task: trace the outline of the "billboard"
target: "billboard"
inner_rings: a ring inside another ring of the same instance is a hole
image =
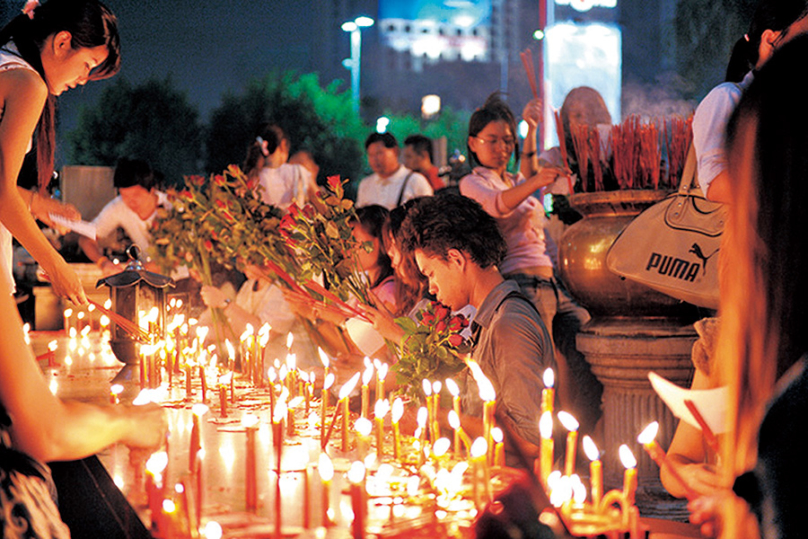
[[[490,24],[491,6],[491,0],[398,0],[379,0],[379,20],[394,19],[413,21],[430,21],[443,25],[451,25],[466,28]]]

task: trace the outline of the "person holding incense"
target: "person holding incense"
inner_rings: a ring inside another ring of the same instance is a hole
[[[471,304],[477,311],[472,327],[473,358],[496,390],[496,421],[515,435],[523,453],[538,456],[539,434],[537,427],[540,413],[542,383],[541,374],[547,367],[555,367],[552,341],[533,302],[522,294],[517,283],[504,279],[499,269],[506,252],[507,245],[496,221],[476,202],[466,197],[447,194],[423,198],[411,207],[402,225],[403,249],[413,253],[419,270],[428,279],[430,292],[443,304],[455,311]],[[462,377],[462,408],[466,415],[463,426],[472,438],[481,432],[483,404],[471,374],[467,368]]]
[[[536,134],[541,115],[541,102],[535,98],[526,105],[522,115],[529,127],[521,153],[520,172],[515,175],[507,170],[512,156],[518,160],[520,154],[516,138],[516,120],[514,114],[497,92],[472,114],[469,125],[468,148],[473,161],[479,164],[472,173],[464,177],[459,184],[461,194],[479,202],[488,214],[495,218],[507,243],[507,252],[499,267],[504,276],[517,282],[526,296],[533,301],[554,341],[558,365],[559,397],[563,406],[580,420],[582,432],[591,432],[601,415],[600,404],[602,386],[593,375],[583,355],[576,350],[575,336],[590,318],[588,312],[577,304],[554,274],[553,262],[547,253],[544,231],[545,216],[542,204],[533,194],[567,172],[559,167],[543,166],[537,158]]]
[[[721,305],[722,321],[716,353],[722,381],[731,390],[728,423],[733,429],[722,451],[722,477],[728,486],[736,476],[733,492],[727,488],[715,496],[699,498],[690,504],[691,520],[708,532],[721,531],[723,537],[795,538],[808,536],[808,523],[803,512],[808,505],[808,472],[803,433],[808,412],[808,333],[804,330],[808,325],[808,284],[803,276],[808,270],[808,249],[804,237],[808,224],[808,183],[808,161],[804,150],[808,144],[808,103],[804,97],[802,69],[808,50],[808,37],[802,36],[783,46],[757,73],[730,120],[727,135],[728,172],[735,187],[723,249],[733,262],[733,270],[722,274]]]

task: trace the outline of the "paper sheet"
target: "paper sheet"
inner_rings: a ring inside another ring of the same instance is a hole
[[[57,214],[51,213],[50,212],[49,217],[52,222],[57,225],[78,233],[91,239],[96,240],[96,225],[90,222],[79,220],[71,220]]]
[[[726,421],[726,413],[728,393],[726,387],[706,390],[693,390],[681,388],[655,373],[651,371],[648,376],[655,391],[672,412],[674,416],[701,430],[699,424],[687,408],[684,401],[691,399],[709,427],[716,435],[726,432],[727,428]]]
[[[381,348],[385,343],[384,338],[375,329],[372,324],[357,318],[349,318],[345,324],[346,330],[353,341],[362,353],[366,355],[371,356]]]

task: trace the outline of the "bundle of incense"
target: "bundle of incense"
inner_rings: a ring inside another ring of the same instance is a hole
[[[355,316],[352,311],[347,311],[336,305],[317,300],[310,295],[305,293],[301,293],[294,291],[290,291],[286,293],[300,303],[304,303],[322,313],[330,313],[345,318],[349,318]]]
[[[692,135],[692,116],[686,119],[679,116],[673,116],[668,123],[665,124],[665,138],[668,161],[668,187],[672,188],[678,184],[683,172],[689,146]]]
[[[618,184],[621,189],[632,189],[639,186],[637,182],[637,177],[639,154],[638,150],[639,144],[637,137],[639,118],[635,116],[630,116],[621,124],[613,126],[611,136],[613,171]]]
[[[578,161],[579,173],[581,179],[582,191],[589,191],[588,172],[589,150],[589,138],[588,134],[589,130],[588,126],[584,125],[571,124],[570,128],[574,149]]]
[[[640,168],[639,173],[642,183],[641,187],[659,189],[660,165],[661,160],[659,140],[659,131],[657,127],[654,123],[640,125],[638,136],[640,144],[639,165]]]
[[[590,129],[588,138],[589,144],[589,154],[591,157],[592,169],[594,180],[594,187],[595,191],[604,191],[603,175],[603,171],[601,163],[601,147],[599,133],[597,129]]]
[[[571,169],[567,153],[566,138],[562,119],[560,111],[557,110],[553,112],[554,116],[557,136],[559,143],[559,148],[564,166],[568,169]],[[570,190],[571,194],[572,190]]]
[[[528,80],[534,99],[539,97],[537,86],[537,81],[533,65],[532,51],[529,48],[524,51],[520,52],[520,57],[527,75]]]
[[[326,299],[333,302],[333,303],[341,308],[346,310],[355,316],[371,324],[371,321],[363,310],[350,305],[322,286],[314,281],[307,281],[304,285],[307,289],[321,295]]]
[[[88,302],[93,305],[103,314],[110,318],[116,325],[142,342],[150,342],[150,337],[147,331],[146,331],[138,325],[122,316],[106,308],[102,305],[88,298]]]

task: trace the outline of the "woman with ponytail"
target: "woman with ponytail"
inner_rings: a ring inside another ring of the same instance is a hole
[[[726,203],[731,202],[733,189],[727,173],[727,160],[724,147],[726,126],[730,116],[754,78],[754,73],[765,64],[777,48],[799,33],[802,25],[796,23],[808,19],[808,0],[761,0],[757,7],[747,33],[735,43],[726,73],[726,81],[713,89],[698,106],[693,119],[693,142],[697,156],[698,180],[702,191],[709,199]]]
[[[22,13],[9,22],[0,32],[0,270],[10,275],[12,234],[27,249],[47,274],[56,293],[78,304],[84,304],[87,300],[78,276],[55,250],[38,228],[32,213],[45,220],[53,204],[41,196],[51,179],[54,165],[54,98],[67,90],[94,80],[110,77],[120,69],[120,52],[116,18],[106,6],[96,0],[51,0],[41,5],[33,0],[27,3]],[[35,132],[39,186],[39,191],[28,192],[17,188],[16,182],[25,154],[32,148],[32,136]]]

